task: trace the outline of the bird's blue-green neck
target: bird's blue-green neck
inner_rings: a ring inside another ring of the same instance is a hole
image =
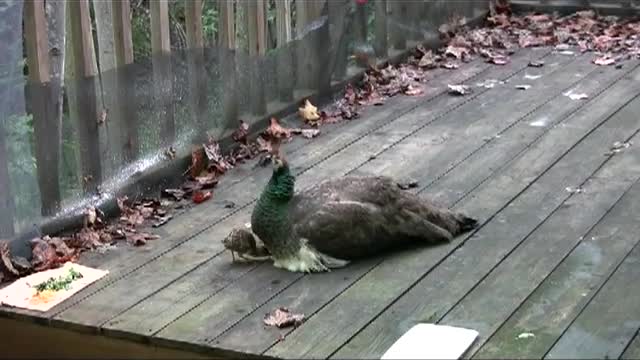
[[[294,197],[295,178],[291,173],[286,163],[274,170],[270,180],[264,189],[254,208],[251,220],[252,226],[252,230],[264,243],[274,257],[285,257],[296,253],[299,247],[296,242],[291,239],[291,225],[289,215],[290,200]]]

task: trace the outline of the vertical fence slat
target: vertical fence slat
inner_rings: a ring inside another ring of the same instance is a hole
[[[138,123],[136,114],[135,95],[135,75],[132,65],[134,61],[132,39],[130,0],[112,0],[114,43],[116,58],[116,74],[118,94],[118,104],[120,117],[119,122],[121,126],[121,135],[124,140],[124,148],[122,149],[125,161],[132,161],[137,158],[139,151]]]
[[[296,73],[297,87],[305,92],[309,92],[315,90],[326,91],[330,85],[329,68],[329,58],[326,49],[330,43],[327,24],[323,24],[320,28],[311,30],[311,32],[304,34],[308,25],[320,17],[322,10],[325,5],[325,1],[321,0],[315,1],[302,1],[296,2],[296,37],[299,41],[296,53]]]
[[[205,139],[208,128],[206,121],[206,89],[205,84],[206,78],[204,64],[204,38],[202,24],[202,0],[185,0],[185,16],[187,32],[187,58],[191,114],[195,123],[196,133],[196,137],[192,139],[194,143],[198,143]]]
[[[395,50],[406,50],[406,39],[405,30],[400,27],[401,22],[407,18],[407,6],[406,1],[391,1],[390,3],[392,18],[391,16],[392,24],[391,39],[392,45]]]
[[[263,82],[260,78],[260,73],[262,69],[262,58],[266,52],[266,40],[265,25],[264,0],[245,0],[243,3],[245,7],[248,48],[250,59],[250,68],[251,74],[249,87],[251,103],[251,112],[256,115],[266,114],[267,108]]]
[[[386,58],[388,54],[388,43],[387,20],[387,0],[375,0],[375,16],[374,20],[375,28],[375,40],[374,47],[377,57],[382,58]]]
[[[77,107],[77,124],[80,147],[80,158],[83,188],[85,192],[96,192],[102,179],[102,171],[99,145],[98,116],[96,102],[96,80],[97,70],[95,64],[94,49],[88,0],[77,0],[68,3],[71,29],[71,42],[72,46],[75,72],[75,86],[74,93],[76,98],[74,102]]]
[[[276,12],[277,48],[278,48],[277,67],[278,97],[280,101],[289,102],[293,100],[293,83],[292,68],[293,64],[292,57],[293,55],[290,43],[292,39],[291,16],[291,0],[275,0]]]
[[[160,111],[160,139],[162,146],[169,146],[175,139],[175,130],[173,100],[172,98],[173,90],[173,78],[170,54],[171,53],[170,40],[170,28],[168,10],[168,0],[156,0],[149,3],[150,7],[152,43],[152,62],[153,70],[154,88],[156,103]]]
[[[218,0],[219,8],[220,24],[218,32],[221,51],[221,67],[223,87],[223,101],[222,99],[224,128],[230,127],[238,119],[238,109],[236,87],[237,80],[236,71],[236,59],[235,55],[236,43],[236,38],[234,0]]]
[[[58,171],[60,148],[59,128],[55,118],[55,101],[53,97],[53,88],[50,82],[50,73],[48,48],[47,25],[45,15],[44,0],[32,0],[24,3],[25,25],[25,36],[29,75],[29,82],[28,89],[31,101],[34,129],[34,137],[37,177],[39,186],[41,202],[41,214],[45,216],[54,214],[60,208],[60,193]]]
[[[354,18],[348,14],[351,4],[351,0],[332,0],[328,2],[328,14],[330,26],[329,36],[330,38],[329,54],[330,58],[330,65],[329,69],[332,79],[337,80],[342,80],[346,75],[348,61],[348,45],[351,37],[350,32]]]

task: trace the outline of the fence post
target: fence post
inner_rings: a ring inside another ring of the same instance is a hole
[[[264,11],[264,0],[244,0],[245,12],[245,16],[247,23],[248,53],[249,51],[251,77],[249,89],[251,102],[251,110],[253,114],[260,115],[267,112],[267,107],[266,98],[264,92],[264,84],[260,76],[260,72],[262,69],[263,58],[266,53],[266,15]]]
[[[223,115],[223,119],[224,123],[222,127],[226,129],[237,122],[238,116],[238,108],[236,86],[237,83],[235,49],[236,51],[236,40],[234,0],[218,0],[219,8],[220,24],[218,32],[218,36],[220,49],[221,66],[223,89],[222,97]]]
[[[116,78],[118,94],[118,105],[120,109],[119,113],[121,117],[119,123],[123,124],[121,136],[125,139],[123,152],[125,161],[132,161],[136,159],[139,153],[138,120],[136,115],[135,88],[135,75],[132,65],[134,61],[131,27],[131,13],[129,0],[112,0],[114,43],[116,58]]]
[[[99,143],[98,114],[96,104],[96,80],[97,70],[95,66],[94,49],[88,0],[77,0],[68,3],[71,29],[71,36],[75,73],[75,103],[77,107],[77,124],[80,147],[80,156],[83,190],[88,193],[97,192],[98,186],[102,180],[102,172]]]
[[[394,49],[401,51],[406,49],[406,40],[407,38],[405,34],[406,31],[401,28],[401,22],[407,19],[407,5],[405,0],[395,0],[390,3],[392,16],[392,30],[390,35],[392,44]]]
[[[202,0],[185,0],[185,14],[187,33],[187,56],[188,68],[189,94],[192,118],[195,122],[196,136],[192,141],[195,143],[199,143],[205,139],[208,126],[206,119],[206,109],[207,111],[204,63],[204,38],[202,24]]]
[[[292,57],[293,55],[290,43],[292,39],[291,16],[291,0],[275,0],[276,12],[277,44],[278,54],[277,61],[278,97],[281,102],[289,102],[293,100],[293,79],[292,70],[293,64]]]
[[[24,2],[25,22],[25,29],[29,74],[29,89],[33,115],[35,152],[38,182],[40,191],[41,203],[41,212],[43,216],[53,215],[60,209],[59,174],[58,170],[60,149],[60,129],[55,117],[56,109],[55,104],[57,99],[53,98],[54,90],[50,80],[47,27],[43,0],[33,0]]]
[[[160,139],[162,146],[166,147],[171,145],[175,139],[174,109],[172,96],[173,92],[173,76],[172,72],[169,24],[168,5],[168,0],[156,0],[150,2],[151,27],[152,45],[152,59],[155,99],[154,103],[158,106],[160,125]]]
[[[378,58],[386,58],[388,55],[388,43],[387,20],[387,0],[375,0],[375,41],[374,46],[375,52]]]

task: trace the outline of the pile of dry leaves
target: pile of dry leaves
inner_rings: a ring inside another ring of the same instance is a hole
[[[84,226],[73,234],[53,237],[45,236],[31,240],[32,257],[31,261],[21,257],[13,256],[10,252],[9,245],[7,241],[0,242],[0,253],[2,260],[0,267],[0,282],[4,279],[9,279],[28,275],[33,272],[43,271],[61,266],[66,262],[76,260],[79,254],[83,251],[106,248],[118,241],[122,240],[136,246],[144,245],[148,240],[158,239],[158,236],[139,229],[154,226],[159,226],[170,220],[171,216],[158,200],[148,199],[141,201],[130,202],[127,198],[116,199],[120,210],[120,216],[117,220],[107,224],[103,215],[94,207],[88,208],[84,214]]]

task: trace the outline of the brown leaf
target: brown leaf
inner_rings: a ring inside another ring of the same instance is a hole
[[[205,159],[205,152],[202,147],[193,147],[191,155],[192,160],[190,169],[190,173],[191,177],[195,178],[197,176],[205,169],[207,165]]]
[[[305,122],[314,125],[320,120],[320,116],[318,112],[316,107],[306,98],[304,105],[298,109],[298,112]]]
[[[593,60],[593,63],[597,65],[604,66],[612,65],[616,63],[616,62],[615,58],[614,58],[609,55],[605,55],[598,57]]]
[[[249,132],[249,125],[245,122],[243,120],[239,120],[239,127],[232,134],[232,139],[237,142],[244,144],[247,144],[247,139]]]
[[[292,326],[296,327],[302,324],[304,320],[304,314],[298,314],[290,312],[290,310],[284,307],[281,307],[274,310],[270,313],[266,314],[263,320],[264,324],[268,326],[275,326],[279,328],[283,328],[287,327]]]
[[[17,276],[21,275],[19,271],[14,268],[12,261],[12,257],[10,253],[9,242],[7,241],[1,241],[0,244],[0,256],[5,269],[11,273],[12,274]]]
[[[195,191],[192,197],[192,201],[197,204],[201,203],[211,198],[212,196],[212,192],[210,191]]]
[[[233,167],[222,154],[219,143],[214,140],[211,137],[206,145],[205,143],[203,146],[207,158],[209,162],[209,168],[213,168],[220,173],[224,173]]]
[[[410,96],[415,96],[420,95],[424,93],[424,91],[421,87],[413,85],[409,85],[404,91],[404,94]]]
[[[437,67],[436,59],[434,55],[430,49],[429,51],[424,54],[419,60],[417,65],[420,67],[425,68],[429,68],[429,69]]]
[[[291,130],[280,125],[278,121],[275,117],[271,117],[270,120],[270,124],[266,131],[267,134],[273,138],[280,139],[287,139],[291,137]]]
[[[256,140],[256,142],[258,146],[258,151],[261,152],[266,152],[270,153],[272,150],[271,142],[263,137],[264,136],[259,136]]]
[[[219,182],[218,175],[216,172],[206,172],[202,175],[195,178],[195,180],[200,184],[202,189],[206,189],[213,188]]]
[[[162,191],[162,195],[170,197],[172,197],[177,201],[179,201],[183,199],[186,194],[184,190],[180,189],[165,189]]]

